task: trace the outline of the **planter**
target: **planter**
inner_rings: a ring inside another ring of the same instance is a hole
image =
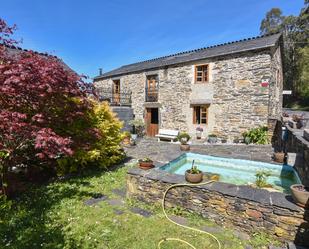
[[[196,131],[196,137],[197,139],[201,139],[202,135],[202,132],[200,131]]]
[[[186,181],[190,182],[191,183],[200,183],[203,179],[203,173],[201,172],[197,174],[192,174],[191,175],[190,170],[187,170],[185,173],[185,177]]]
[[[284,163],[285,155],[285,153],[283,152],[275,152],[274,155],[274,160],[279,163]]]
[[[301,206],[302,207],[309,207],[309,191],[306,190],[304,186],[305,185],[299,184],[293,184],[295,185],[291,185],[290,187],[292,194],[293,199],[297,205]]]
[[[125,145],[129,145],[130,143],[130,138],[129,137],[125,137],[123,140],[123,144]]]
[[[139,168],[146,170],[150,169],[154,167],[153,162],[153,161],[146,162],[142,161],[139,161]]]
[[[188,144],[180,144],[180,150],[183,151],[189,151],[190,149],[190,145]]]
[[[208,142],[211,143],[217,143],[217,139],[218,141],[217,137],[208,137]]]

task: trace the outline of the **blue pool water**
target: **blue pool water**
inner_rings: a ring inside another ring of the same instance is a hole
[[[226,158],[190,153],[186,153],[165,165],[159,168],[162,170],[172,173],[184,175],[186,170],[191,168],[193,159],[195,161],[195,165],[202,171],[221,175],[219,181],[239,185],[255,184],[257,171],[265,170],[271,174],[267,179],[267,183],[272,185],[273,188],[281,192],[289,193],[289,188],[291,184],[301,183],[296,171],[290,165],[279,165],[255,161]]]

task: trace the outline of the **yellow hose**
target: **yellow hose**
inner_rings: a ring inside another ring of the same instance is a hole
[[[176,187],[185,186],[193,187],[196,186],[200,186],[212,183],[215,180],[211,180],[211,181],[195,184],[183,183],[171,185],[172,186],[168,187],[164,193],[162,201],[162,206],[163,212],[166,218],[172,223],[179,226],[187,229],[205,234],[211,237],[216,241],[218,245],[218,249],[221,249],[221,244],[219,240],[212,234],[208,232],[180,224],[172,220],[168,217],[166,212],[165,209],[165,199],[167,194],[169,190]],[[178,241],[187,245],[193,249],[197,249],[197,248],[193,246],[193,245],[186,241],[178,238],[165,238],[158,242],[158,249],[161,249],[161,244],[166,241]]]

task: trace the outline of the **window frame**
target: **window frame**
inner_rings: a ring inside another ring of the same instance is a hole
[[[209,83],[209,70],[210,72],[209,67],[210,69],[209,64],[200,64],[193,66],[195,67],[194,72],[194,83],[197,84],[202,84]],[[198,72],[202,72],[202,76],[199,76],[198,78],[197,73],[198,73],[197,68],[199,67],[207,67],[207,74],[205,74],[205,70],[200,71]],[[202,79],[202,81],[199,81],[196,79],[201,77]],[[205,82],[205,75],[207,79]]]
[[[194,106],[193,107],[193,124],[204,125],[208,125],[209,108],[209,105],[196,105]],[[199,113],[200,120],[199,124],[197,121],[196,108],[200,107],[198,108],[200,108]],[[204,123],[201,122],[203,118],[202,117],[202,113],[206,113],[206,122]],[[202,110],[203,106],[206,110],[206,112],[202,112]]]

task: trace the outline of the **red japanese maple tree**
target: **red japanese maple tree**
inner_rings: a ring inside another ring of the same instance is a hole
[[[31,51],[19,51],[15,53],[11,46],[17,42],[10,38],[16,27],[10,27],[0,18],[0,168],[2,189],[5,194],[7,183],[7,174],[14,167],[25,165],[31,166],[35,161],[52,168],[56,159],[62,156],[69,156],[73,154],[75,148],[88,145],[92,132],[86,128],[88,120],[87,113],[92,106],[83,90],[84,83],[81,77],[71,70],[58,58],[45,54],[41,54]]]

